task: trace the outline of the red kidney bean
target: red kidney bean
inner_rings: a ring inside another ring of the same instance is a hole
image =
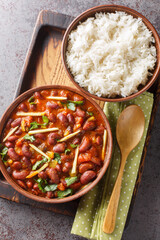
[[[22,134],[22,130],[19,128],[15,133],[15,135],[19,135],[18,136]]]
[[[35,137],[41,139],[41,140],[45,140],[46,138],[45,134],[41,133],[38,133],[34,135]]]
[[[82,139],[82,141],[79,148],[79,152],[85,152],[86,151],[91,147],[92,143],[90,138],[86,136]]]
[[[60,93],[61,96],[65,97],[69,97],[70,93],[68,90],[61,90]]]
[[[6,125],[6,127],[8,130],[11,126],[12,121],[13,123],[13,119],[9,119]]]
[[[64,162],[72,160],[74,156],[72,154],[66,155],[68,154],[62,154],[61,157],[61,161]]]
[[[58,175],[56,169],[51,168],[47,168],[46,171],[46,173],[51,180],[52,180],[52,183],[58,184],[60,180]]]
[[[59,143],[54,146],[53,149],[54,152],[61,153],[65,151],[66,144],[63,142],[64,143]]]
[[[58,103],[53,101],[49,102],[47,102],[46,105],[47,108],[52,109],[59,109],[60,107]]]
[[[59,113],[57,116],[57,117],[61,122],[63,125],[67,126],[68,124],[68,120],[66,116],[62,113]]]
[[[51,113],[49,113],[48,116],[49,121],[53,122],[54,124],[56,122],[56,118],[55,114]]]
[[[6,143],[5,141],[5,146],[8,148],[13,148],[14,146],[14,144],[8,141]]]
[[[76,137],[72,142],[72,144],[76,145],[80,144],[80,140],[81,141],[79,137]]]
[[[50,133],[48,137],[48,141],[50,145],[55,145],[57,141],[57,139],[61,138],[60,137],[58,133]]]
[[[94,171],[90,170],[85,172],[81,175],[80,180],[81,184],[87,184],[96,177],[96,173]]]
[[[96,139],[97,146],[98,145],[102,145],[103,141],[101,136],[97,136]]]
[[[24,182],[21,180],[17,180],[17,182],[19,185],[21,187],[25,189],[27,189],[27,187],[25,183],[26,182]]]
[[[69,170],[72,168],[72,164],[70,162],[66,162],[63,167],[62,170],[65,174],[66,173],[70,171]]]
[[[31,169],[32,164],[31,163],[30,159],[28,159],[28,158],[24,156],[21,161],[22,165],[22,168],[27,168]]]
[[[22,148],[22,152],[25,157],[30,158],[32,156],[32,152],[30,150],[28,145],[24,144],[23,144]]]
[[[12,172],[12,176],[16,179],[20,180],[24,180],[28,174],[28,171],[26,170],[19,171],[15,170]]]
[[[67,162],[63,165],[69,169],[73,168],[72,167],[72,164],[69,162]]]
[[[26,183],[27,186],[30,190],[33,186],[33,184],[31,180],[28,180]]]
[[[20,109],[18,110],[21,110],[25,112],[29,111],[28,110],[28,108],[26,104],[25,103],[21,103],[18,108]]]
[[[77,182],[72,184],[68,187],[74,190],[76,190],[80,188],[81,187],[81,183],[79,182]]]
[[[20,126],[22,119],[20,118],[15,119],[11,124],[11,128],[12,126],[13,128],[17,126]]]
[[[8,151],[8,156],[14,161],[18,161],[20,157],[19,156],[15,151],[14,148],[9,148]]]
[[[83,97],[77,94],[73,94],[75,95],[73,97],[74,101],[83,101],[85,99]]]
[[[10,175],[12,172],[12,171],[11,167],[7,167],[7,171]]]
[[[83,153],[79,154],[78,161],[79,164],[86,162],[90,162],[92,157],[91,153],[86,152],[86,153],[81,154]]]
[[[94,121],[86,121],[83,126],[83,130],[88,131],[86,130],[90,131],[95,129],[96,127],[96,122]]]
[[[98,155],[98,151],[96,147],[94,146],[92,146],[89,150],[88,152],[92,154],[91,155],[94,157],[97,157]]]
[[[30,106],[30,110],[35,111],[37,109],[37,105],[35,104],[30,104],[29,108]]]
[[[43,179],[47,179],[47,175],[46,172],[42,171],[39,173],[38,172],[38,177]]]
[[[79,167],[79,172],[82,174],[88,170],[93,169],[95,165],[91,162],[87,162],[89,163],[82,163]]]
[[[53,192],[49,191],[46,193],[46,197],[49,198],[53,198],[54,194]]]
[[[42,95],[47,96],[49,95],[49,91],[47,90],[42,90],[41,93]]]
[[[70,113],[68,113],[67,116],[68,120],[70,124],[74,124],[75,122],[74,116]]]
[[[55,168],[58,172],[61,172],[62,170],[62,168],[60,164],[57,164]]]
[[[34,142],[34,146],[35,145],[37,146],[41,144],[41,140],[40,139],[36,139]]]
[[[20,170],[22,167],[22,166],[21,162],[15,161],[14,163],[13,161],[12,168],[16,170]]]
[[[76,111],[76,115],[80,117],[83,117],[84,119],[85,115],[85,111],[83,110],[79,107],[77,107]]]
[[[33,186],[34,191],[35,190],[38,190],[39,191],[38,183],[35,183]]]
[[[100,158],[96,157],[92,157],[91,160],[92,162],[100,166],[102,162]]]
[[[66,173],[70,170],[64,166],[62,169],[63,172]]]
[[[58,91],[56,90],[52,90],[51,92],[51,96],[58,96]]]
[[[17,140],[18,138],[18,137],[13,135],[13,136],[8,137],[8,139],[7,140],[11,142],[13,142]]]
[[[42,151],[46,151],[47,149],[47,147],[45,143],[43,142],[42,144],[37,147]]]
[[[104,132],[104,128],[101,124],[100,126],[98,126],[95,130],[97,133],[102,135]]]
[[[39,92],[35,92],[34,94],[34,98],[35,97],[39,99],[43,99],[43,97]]]

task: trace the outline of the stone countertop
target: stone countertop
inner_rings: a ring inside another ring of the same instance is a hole
[[[69,15],[76,16],[85,10],[96,5],[107,4],[121,4],[132,8],[138,11],[148,18],[160,34],[160,0],[154,0],[150,1],[142,0],[123,0],[121,1],[85,0],[18,0],[0,0],[0,15],[1,19],[0,24],[1,39],[0,50],[0,114],[2,115],[5,109],[12,101],[29,44],[37,16],[40,10],[44,9],[48,9]],[[159,159],[160,151],[159,145],[160,139],[160,106],[159,106],[153,128],[147,155],[141,184],[138,192],[129,226],[125,231],[123,235],[123,240],[156,240],[160,239],[160,212],[159,208],[160,204],[160,173],[159,175],[160,163]],[[19,204],[14,203],[0,198],[0,240],[62,240],[81,240],[84,239],[70,234],[70,232],[73,221],[72,217],[65,216]]]

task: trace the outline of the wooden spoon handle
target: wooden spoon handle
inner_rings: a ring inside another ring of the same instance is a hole
[[[120,196],[121,189],[121,185],[123,173],[124,168],[125,164],[128,154],[126,154],[122,156],[121,164],[118,175],[113,191],[107,208],[103,224],[103,232],[108,233],[112,233],[114,231],[116,219],[117,210]]]

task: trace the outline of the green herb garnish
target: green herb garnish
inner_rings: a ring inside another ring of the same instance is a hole
[[[60,165],[61,161],[61,157],[59,153],[54,153],[54,160],[56,160]]]
[[[46,192],[45,189],[44,189],[46,184],[48,184],[47,181],[47,180],[39,178],[37,179],[33,179],[38,183],[38,187],[42,192]]]
[[[35,100],[33,96],[29,98],[28,102],[32,105],[37,104],[34,102]]]
[[[34,102],[29,103],[32,105],[36,105],[38,103]]]
[[[87,110],[87,114],[91,116],[95,115],[92,113],[94,112],[88,112]]]
[[[30,103],[34,101],[34,97],[32,95],[28,100],[29,104]]]
[[[68,100],[66,103],[62,102],[60,103],[64,105],[65,103],[67,106],[67,108],[73,111],[77,110],[76,109],[76,105],[82,105],[83,103],[83,101],[74,101]]]
[[[57,184],[53,184],[51,185],[46,185],[44,188],[45,191],[55,191],[57,188]]]
[[[79,145],[74,144],[70,144],[70,146],[73,148],[75,148]]]
[[[67,102],[67,108],[73,111],[75,111],[76,107],[77,106],[73,103],[69,102],[68,104]]]
[[[71,150],[67,148],[66,150],[65,148],[65,154],[67,154],[71,152]]]
[[[47,180],[39,178],[37,179],[33,179],[38,183],[38,187],[42,192],[55,191],[57,188],[57,184],[53,184],[49,185],[48,184]]]
[[[48,184],[46,179],[43,179],[39,178],[37,179],[33,179],[38,183],[43,183]]]
[[[69,186],[75,182],[76,182],[78,178],[77,177],[76,175],[75,177],[71,177],[65,178],[65,179],[67,186]]]
[[[39,161],[38,161],[32,166],[32,170],[35,170],[42,165],[48,161],[49,160],[45,157],[42,157],[43,159]]]
[[[63,198],[69,195],[72,195],[73,191],[72,189],[67,189],[63,191],[58,191],[57,194],[58,194],[58,198]]]
[[[46,126],[49,122],[49,120],[47,116],[43,115],[42,117],[43,121],[45,124]]]
[[[36,141],[35,140],[35,137],[32,135],[30,135],[26,134],[23,138],[26,140],[28,140],[32,142]]]
[[[42,123],[42,124],[35,121],[36,122],[31,122],[30,125],[30,130],[36,129],[40,126],[46,126],[49,122],[49,120],[47,116],[42,116],[43,122],[45,123]]]
[[[0,154],[2,158],[2,161],[5,162],[5,156],[7,155],[8,149],[9,148],[5,147],[2,149],[2,152]]]
[[[30,125],[30,130],[36,129],[42,124],[40,124],[35,121],[36,122],[31,122]]]
[[[74,101],[68,100],[68,102],[73,103],[78,105],[82,105],[83,103],[83,101]]]

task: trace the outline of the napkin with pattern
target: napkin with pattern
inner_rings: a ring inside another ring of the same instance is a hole
[[[122,236],[133,192],[139,168],[141,158],[146,137],[151,114],[153,103],[153,94],[146,92],[134,99],[126,102],[115,103],[109,102],[105,103],[104,111],[109,121],[112,130],[113,140],[113,149],[112,158],[110,164],[106,173],[100,182],[90,191],[86,195],[81,198],[72,228],[71,233],[90,239],[99,240],[120,240]],[[116,139],[116,123],[118,118],[120,114],[125,108],[131,104],[135,104],[141,107],[144,113],[145,117],[145,128],[143,136],[140,142],[133,151],[129,155],[125,167],[122,182],[121,192],[117,214],[115,229],[112,234],[107,234],[103,232],[102,227],[105,214],[108,204],[117,176],[121,157],[119,148]]]

